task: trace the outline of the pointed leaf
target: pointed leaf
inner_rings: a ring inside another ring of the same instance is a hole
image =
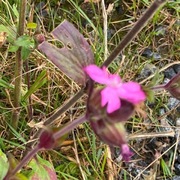
[[[33,48],[34,46],[34,39],[27,35],[25,35],[18,37],[18,39],[13,43],[17,46],[19,46],[27,48]]]
[[[8,51],[11,52],[16,52],[19,48],[19,46],[10,45]]]
[[[61,23],[58,27],[53,30],[52,34],[56,40],[61,41],[64,45],[63,49],[62,47],[61,49],[45,41],[38,46],[39,49],[46,54],[49,59],[65,74],[76,82],[81,84],[84,85],[86,81],[86,76],[84,71],[83,68],[90,64],[93,64],[94,62],[93,54],[89,45],[82,35],[79,32],[72,24],[65,20],[65,21]]]
[[[22,100],[24,101],[25,100],[32,94],[45,84],[47,81],[47,77],[46,70],[43,70],[39,75],[32,86],[30,88],[27,93],[23,96]]]
[[[22,47],[21,52],[21,56],[23,60],[26,60],[30,54],[31,52],[32,51],[28,48],[24,47]]]

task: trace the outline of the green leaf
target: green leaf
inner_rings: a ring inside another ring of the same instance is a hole
[[[30,88],[27,93],[23,96],[22,101],[24,101],[32,94],[45,84],[47,81],[47,79],[46,70],[43,70],[39,75],[34,83]]]
[[[143,0],[143,2],[147,5],[149,5],[150,4],[149,0]]]
[[[19,46],[29,48],[33,48],[35,44],[34,41],[34,39],[29,36],[25,35],[22,36],[19,37],[19,39],[18,37],[14,44],[17,46]]]
[[[16,179],[14,180],[29,180],[27,177],[20,173],[17,173],[14,178]]]
[[[159,70],[157,69],[155,72],[154,76],[151,81],[151,82],[147,84],[149,85],[145,86],[149,88],[154,86],[158,84],[162,81],[163,77],[163,75],[159,74]]]
[[[32,23],[27,23],[27,28],[30,29],[36,29],[37,25],[37,23],[34,23],[30,22]]]
[[[52,164],[46,160],[42,159],[41,157],[37,156],[37,159],[32,159],[28,166],[29,167],[33,170],[29,173],[29,175],[28,179],[31,180],[57,180],[57,178],[54,168]]]
[[[7,50],[10,52],[16,52],[19,48],[19,46],[10,45],[9,49]]]
[[[14,86],[9,84],[9,83],[2,79],[0,79],[0,86],[8,89],[13,89],[14,87]]]
[[[14,3],[12,7],[14,8],[12,8],[13,12],[18,20],[19,18],[19,12],[15,4]]]
[[[153,103],[155,99],[154,96],[155,98],[155,92],[149,88],[145,88],[144,90],[145,90],[147,96],[147,100],[151,103]]]
[[[165,161],[164,161],[162,157],[160,160],[160,162],[163,172],[163,174],[166,176],[172,176],[171,172]]]
[[[32,51],[28,48],[24,47],[22,47],[21,52],[21,56],[23,60],[26,60],[30,54],[31,52]]]
[[[2,180],[6,175],[8,171],[9,167],[8,159],[7,158],[5,154],[0,150],[0,179]]]

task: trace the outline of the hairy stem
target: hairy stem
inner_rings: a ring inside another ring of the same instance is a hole
[[[102,66],[108,66],[122,50],[123,49],[127,46],[136,35],[144,26],[145,24],[155,12],[158,8],[158,7],[164,3],[165,3],[165,0],[156,0],[145,13],[139,20],[132,29],[125,37],[119,45],[111,54],[106,60],[103,64]],[[63,113],[71,107],[84,93],[84,88],[82,88],[72,99],[55,113],[45,121],[43,125],[48,125],[52,123],[56,119]],[[86,87],[87,89],[87,86]]]
[[[118,46],[111,54],[102,65],[103,66],[108,66],[116,57],[131,41],[136,35],[143,27],[145,24],[155,12],[158,8],[158,7],[164,3],[165,3],[165,0],[156,0],[145,13],[139,20],[132,29],[125,37],[122,41]],[[84,89],[82,88],[72,99],[55,113],[45,121],[43,125],[47,125],[46,126],[54,122],[57,118],[74,104],[84,93]],[[34,138],[36,139],[40,133],[40,129],[35,135]],[[31,147],[34,142],[32,140],[28,145],[28,147]]]
[[[12,115],[12,125],[14,129],[17,129],[19,120],[20,113],[20,109],[21,91],[22,77],[22,73],[23,61],[21,55],[21,49],[20,47],[16,53],[15,73],[15,80],[14,97],[14,109]],[[24,33],[25,22],[25,18],[26,8],[27,0],[21,0],[19,6],[20,11],[19,16],[19,23],[17,33],[17,37],[22,36]]]
[[[158,85],[150,88],[153,90],[158,90],[165,89],[165,85],[167,84],[161,84],[163,85]]]
[[[85,89],[83,88],[73,97],[64,105],[56,112],[51,116],[48,118],[47,119],[43,124],[44,126],[48,126],[54,122],[57,118],[67,110],[79,99],[83,96]],[[31,147],[35,142],[33,141],[29,141],[31,142],[27,143],[26,147],[27,151],[25,151],[25,155],[28,151],[30,147],[31,149]],[[41,132],[41,129],[39,129],[35,134],[33,137],[33,139],[37,139]]]
[[[4,180],[9,180],[9,178],[15,175],[24,165],[28,163],[28,161],[34,157],[37,152],[41,150],[41,147],[40,149],[39,144],[37,144],[34,149],[31,149],[31,150],[23,159],[16,167],[12,172],[8,173]],[[68,133],[75,128],[80,124],[85,122],[86,121],[86,117],[84,116],[81,117],[69,123],[63,128],[61,129],[53,135],[54,139],[57,140],[64,135]]]
[[[161,5],[162,5],[167,1],[165,0],[156,0],[146,11],[142,16],[136,23],[132,29],[131,29],[120,43],[114,50],[110,55],[105,61],[102,65],[107,67],[119,54],[132,40],[140,31],[145,25],[148,21]]]
[[[160,6],[164,4],[167,1],[165,0],[156,0],[144,14],[134,26],[124,38],[114,51],[111,54],[102,65],[103,66],[108,66],[118,55],[132,40],[137,34],[144,26],[146,22],[147,22]],[[47,126],[54,122],[58,117],[72,106],[76,101],[82,97],[85,91],[86,88],[87,91],[87,89],[92,86],[88,86],[90,83],[90,81],[88,81],[85,88],[82,88],[72,99],[61,108],[45,121],[43,125]],[[40,132],[40,130],[34,135],[33,139],[35,139],[39,136]],[[34,143],[34,141],[31,141],[28,145],[27,143],[27,147],[31,147]]]
[[[82,89],[73,97],[64,105],[56,112],[45,121],[43,125],[45,125],[45,126],[50,124],[54,122],[54,120],[55,120],[62,114],[67,110],[83,96],[84,92],[84,88]]]
[[[65,127],[60,130],[53,135],[55,140],[59,139],[61,137],[72,130],[80,124],[85,122],[86,121],[87,121],[85,116],[83,116],[73,121],[68,123]]]

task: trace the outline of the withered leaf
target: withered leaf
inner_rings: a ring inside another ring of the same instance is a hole
[[[56,65],[60,70],[77,83],[84,85],[86,81],[86,75],[83,69],[86,66],[94,63],[94,58],[90,46],[83,36],[71,23],[65,20],[59,26],[55,28],[52,32],[53,37],[58,41],[62,42],[64,46],[63,48],[59,48],[50,43],[46,41],[45,41],[38,46],[39,50],[40,50],[45,53],[48,58],[52,61],[52,63]]]

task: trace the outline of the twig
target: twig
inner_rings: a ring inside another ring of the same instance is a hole
[[[107,175],[107,179],[110,180],[114,180],[114,175],[113,171],[114,171],[112,160],[111,151],[110,147],[108,145],[104,146],[106,147],[107,159],[107,164],[106,162],[107,168],[107,172],[108,170]]]

